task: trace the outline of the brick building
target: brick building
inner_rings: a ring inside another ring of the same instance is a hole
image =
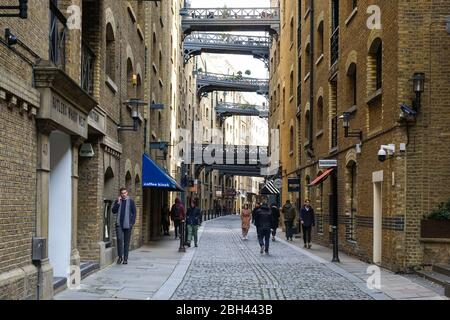
[[[301,201],[309,197],[316,211],[315,240],[323,244],[331,244],[330,223],[332,219],[329,194],[337,194],[337,204],[339,232],[339,248],[360,258],[398,271],[438,262],[448,263],[448,255],[438,255],[437,251],[448,251],[444,244],[430,244],[420,239],[420,222],[423,216],[450,197],[450,193],[446,185],[450,175],[449,136],[448,132],[450,84],[450,67],[449,63],[450,35],[445,25],[450,13],[449,1],[422,2],[418,1],[310,1],[291,2],[281,1],[281,11],[285,5],[293,18],[294,26],[282,29],[279,48],[272,48],[273,61],[298,61],[297,74],[285,87],[298,85],[297,105],[293,105],[281,94],[281,110],[277,110],[278,101],[288,74],[286,67],[277,68],[278,73],[271,81],[272,105],[271,128],[276,128],[284,113],[297,112],[297,169],[290,173],[300,177],[302,188],[300,195]],[[425,89],[421,96],[421,107],[415,118],[401,113],[400,105],[404,103],[412,106],[416,96],[413,87],[413,75],[425,73]],[[327,170],[318,166],[319,159],[337,159],[336,180],[333,175],[311,187],[312,181]],[[395,144],[395,154],[382,163],[377,156],[381,146]],[[298,49],[293,59],[291,50],[282,49],[284,41],[293,30]],[[290,129],[288,125],[280,125],[282,140],[288,141]],[[346,138],[343,119],[338,119],[345,112],[349,117],[349,134]],[[291,197],[283,187],[283,199]],[[283,171],[290,162],[282,159]],[[282,157],[286,157],[285,149],[282,143]]]
[[[0,179],[1,189],[5,191],[0,210],[0,298],[20,299],[52,298],[55,283],[65,284],[71,269],[89,262],[104,267],[113,262],[116,256],[115,218],[111,212],[111,204],[118,196],[118,188],[126,185],[137,206],[137,219],[132,238],[131,249],[138,248],[144,243],[161,235],[160,222],[162,204],[170,200],[167,192],[142,189],[142,156],[146,152],[169,171],[170,157],[160,158],[160,150],[151,150],[150,142],[171,140],[171,119],[184,105],[181,82],[184,72],[180,50],[179,10],[183,1],[159,2],[131,1],[42,0],[29,2],[28,19],[0,18],[0,29],[8,28],[21,42],[9,46],[6,38],[0,38],[0,166],[4,173]],[[46,238],[48,257],[39,264],[32,262],[32,237]],[[157,104],[165,106],[163,110],[150,107]],[[4,5],[15,5],[16,0],[10,0]],[[132,102],[138,100],[143,103],[138,107]],[[38,273],[41,281],[37,286]]]

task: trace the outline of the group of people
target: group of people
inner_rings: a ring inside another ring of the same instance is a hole
[[[274,203],[269,207],[267,197],[263,197],[261,204],[257,204],[253,211],[250,211],[249,206],[245,205],[241,213],[242,229],[242,234],[243,240],[248,240],[248,235],[252,221],[256,227],[258,239],[260,247],[260,254],[264,253],[269,254],[270,240],[271,235],[274,242],[279,225],[280,211]],[[117,264],[128,264],[129,247],[133,227],[136,221],[136,206],[134,201],[129,197],[127,188],[121,188],[119,197],[112,206],[112,213],[117,214],[116,225],[118,256]],[[181,200],[177,197],[175,202],[171,208],[170,213],[170,217],[174,223],[175,229],[175,240],[182,236],[181,229],[186,222],[187,228],[187,238],[186,245],[190,248],[193,239],[195,247],[198,247],[198,229],[201,225],[202,221],[202,217],[201,210],[198,208],[194,199],[190,200],[189,208],[186,210]],[[302,227],[304,243],[305,248],[311,249],[311,230],[315,223],[315,215],[308,198],[300,211],[299,223]],[[295,208],[288,199],[281,210],[283,214],[286,231],[286,237],[287,241],[293,241],[294,227],[294,222],[297,215]],[[167,207],[163,211],[163,217],[162,221],[164,234],[169,235],[169,220],[166,213]]]
[[[260,247],[260,253],[269,254],[270,241],[270,237],[272,234],[272,241],[275,241],[276,233],[279,226],[280,211],[274,202],[269,208],[267,196],[262,198],[262,203],[258,203],[251,213],[249,207],[246,203],[241,213],[242,231],[242,236],[243,240],[248,240],[248,233],[252,222],[256,226],[258,239]],[[310,200],[306,199],[303,207],[301,208],[299,218],[299,225],[301,225],[303,232],[304,247],[310,249],[311,249],[311,231],[313,226],[315,226],[315,216],[314,211],[310,204]],[[294,224],[297,214],[295,207],[291,204],[290,200],[287,200],[281,211],[283,213],[286,232],[286,241],[293,241],[293,236],[295,232]]]

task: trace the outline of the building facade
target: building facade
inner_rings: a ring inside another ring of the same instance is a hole
[[[446,19],[450,11],[448,2],[423,3],[419,1],[309,1],[281,2],[281,11],[285,5],[290,15],[294,15],[294,26],[282,29],[280,48],[272,47],[272,57],[274,61],[286,59],[297,64],[293,82],[298,81],[296,118],[291,117],[297,124],[297,154],[297,169],[286,173],[301,178],[301,203],[308,197],[316,210],[315,240],[329,246],[332,242],[330,226],[334,224],[333,208],[337,208],[339,232],[339,248],[368,262],[379,264],[396,271],[402,271],[428,264],[448,261],[448,256],[437,251],[449,252],[443,244],[430,244],[420,237],[421,219],[441,202],[445,202],[450,195],[445,183],[449,178],[448,126],[443,123],[448,120],[449,73],[448,56],[450,35],[446,29]],[[276,109],[278,99],[283,100],[283,76],[279,74],[283,67],[279,67],[271,82],[272,97],[270,127],[275,129],[283,116]],[[328,169],[318,167],[321,159],[337,160],[336,175],[332,174],[326,179],[314,180]],[[425,87],[421,95],[421,106],[412,103],[419,100],[413,88],[413,77],[425,73]],[[390,145],[395,145],[395,153],[381,163],[378,158],[379,149]],[[298,39],[294,59],[291,50],[282,49],[285,37]],[[405,103],[418,112],[416,116],[408,116],[399,107]],[[290,126],[280,126],[282,141],[289,141]],[[337,206],[330,205],[330,195],[337,195]],[[348,117],[348,126],[346,131],[342,115]],[[283,187],[283,199],[291,197]],[[281,158],[286,156],[282,142]],[[288,162],[282,160],[283,173]]]

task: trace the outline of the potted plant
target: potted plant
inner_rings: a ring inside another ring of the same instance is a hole
[[[421,238],[446,238],[450,239],[450,199],[445,203],[439,204],[437,208],[427,215],[426,214],[421,222]]]

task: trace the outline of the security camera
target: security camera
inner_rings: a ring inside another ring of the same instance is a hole
[[[393,144],[389,144],[391,145],[383,145],[381,146],[379,151],[378,152],[378,160],[381,162],[387,161],[386,160],[388,156],[393,156],[395,152],[395,145]]]
[[[384,149],[380,149],[378,153],[378,159],[380,162],[384,162],[385,161],[387,157],[387,153]]]

